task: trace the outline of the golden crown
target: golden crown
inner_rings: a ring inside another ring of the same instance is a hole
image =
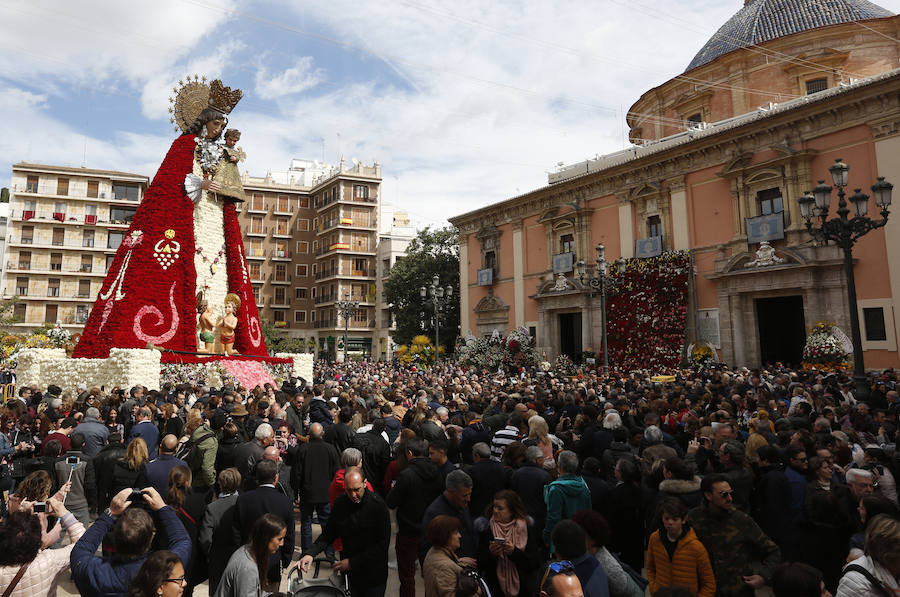
[[[209,101],[209,106],[227,115],[231,112],[236,105],[242,98],[242,92],[239,88],[233,90],[229,87],[223,85],[221,81],[217,79],[210,82]]]

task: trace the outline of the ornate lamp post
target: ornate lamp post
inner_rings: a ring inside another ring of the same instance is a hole
[[[439,340],[439,320],[445,306],[448,305],[452,297],[453,289],[449,284],[445,287],[440,287],[439,275],[434,275],[432,279],[431,285],[427,288],[423,286],[419,289],[421,298],[424,300],[430,296],[434,311],[435,331],[436,338],[435,339],[435,365],[438,362],[440,345]]]
[[[801,214],[805,221],[806,228],[815,239],[826,244],[831,240],[843,250],[852,337],[854,377],[857,391],[856,399],[865,399],[868,395],[857,304],[852,252],[853,246],[857,240],[872,230],[885,226],[888,219],[893,185],[880,176],[871,188],[876,204],[880,209],[881,220],[874,220],[867,217],[869,196],[857,188],[849,198],[854,212],[852,218],[844,190],[849,180],[849,166],[839,159],[829,169],[834,185],[838,190],[838,202],[837,217],[828,219],[832,188],[820,180],[811,193],[807,191],[799,200]]]
[[[601,243],[596,246],[597,257],[596,262],[596,275],[586,280],[586,265],[583,260],[579,260],[576,265],[576,273],[581,284],[589,283],[592,293],[599,290],[601,296],[602,330],[603,373],[608,374],[609,370],[606,301],[608,287],[614,287],[620,283],[620,278],[608,275],[612,273],[616,276],[624,271],[627,263],[624,257],[620,257],[612,264],[605,259],[605,246]],[[610,272],[610,266],[614,266],[614,271]]]
[[[335,301],[335,308],[344,320],[344,329],[343,342],[344,360],[347,361],[348,343],[348,329],[349,321],[356,313],[359,309],[359,301],[350,301],[350,293],[345,293],[345,299]]]

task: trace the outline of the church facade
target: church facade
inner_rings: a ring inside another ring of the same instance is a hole
[[[755,367],[771,361],[797,366],[807,330],[820,320],[831,320],[850,336],[850,318],[841,250],[833,245],[813,242],[800,212],[799,197],[823,180],[831,184],[828,168],[839,158],[850,165],[848,196],[858,187],[866,193],[879,176],[900,184],[900,77],[898,45],[900,18],[866,1],[830,0],[827,15],[811,0],[751,0],[700,50],[685,73],[644,94],[631,109],[628,121],[633,148],[563,168],[549,176],[548,186],[450,219],[460,232],[461,332],[479,335],[525,326],[548,356],[600,350],[602,322],[600,298],[589,286],[598,243],[606,246],[606,260],[646,256],[669,250],[689,250],[694,269],[689,291],[686,341],[707,340],[728,364]],[[870,368],[900,367],[897,347],[900,325],[900,213],[856,243],[854,267],[865,362]],[[577,274],[579,260],[588,266],[584,282]],[[869,217],[878,218],[878,210],[870,198]],[[832,196],[831,217],[835,215],[837,197]]]

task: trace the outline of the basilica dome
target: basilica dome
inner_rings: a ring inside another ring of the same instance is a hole
[[[695,56],[686,69],[690,71],[734,50],[793,34],[831,25],[891,16],[891,12],[866,0],[750,0],[716,32]]]

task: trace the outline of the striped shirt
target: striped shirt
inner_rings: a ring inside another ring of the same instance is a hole
[[[508,425],[495,433],[491,443],[491,459],[498,462],[500,461],[504,451],[508,445],[521,439],[521,435],[515,426]]]

